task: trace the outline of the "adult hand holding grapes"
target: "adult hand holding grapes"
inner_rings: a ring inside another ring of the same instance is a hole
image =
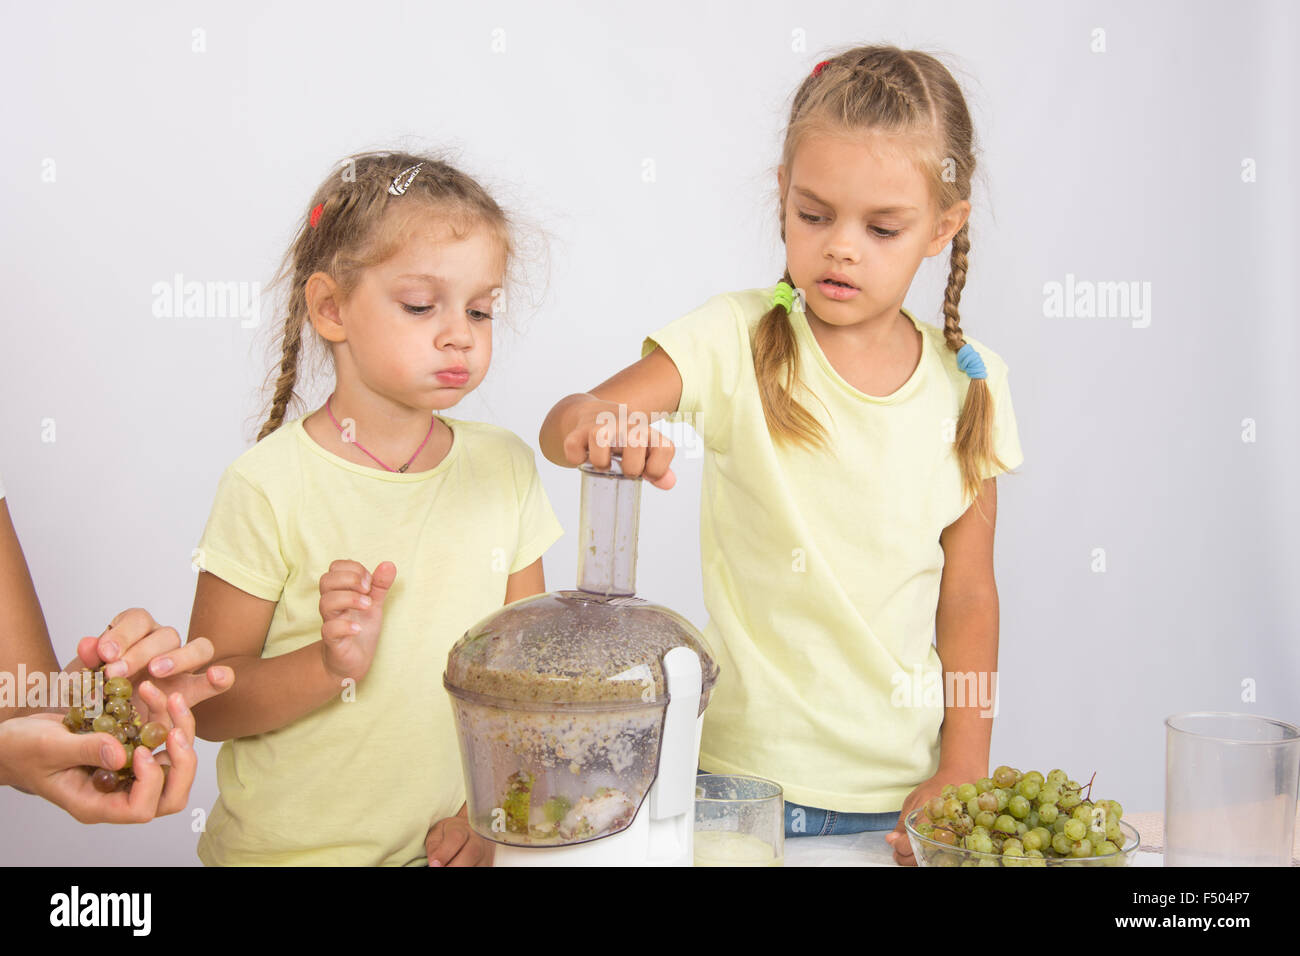
[[[100,637],[85,637],[78,643],[78,657],[64,669],[73,672],[86,668],[94,669],[103,664],[105,678],[132,678],[143,669],[151,678],[137,684],[133,704],[146,721],[162,723],[168,730],[173,726],[166,700],[171,694],[179,693],[190,707],[225,691],[234,684],[234,671],[226,666],[208,667],[199,673],[193,673],[212,659],[213,647],[207,638],[199,637],[182,646],[178,632],[172,627],[160,627],[145,608],[132,608],[117,614]]]
[[[332,562],[328,571],[320,579],[321,598],[319,604],[322,621],[322,658],[326,670],[337,678],[360,681],[368,671],[374,656],[381,627],[384,601],[395,580],[396,568],[392,562],[383,562],[376,567],[373,577],[359,562],[341,559]]]
[[[124,745],[108,733],[71,734],[58,713],[43,713],[0,722],[0,782],[44,798],[64,809],[81,823],[143,823],[159,816],[178,812],[185,807],[198,763],[193,749],[194,719],[180,693],[174,693],[165,701],[172,729],[166,734],[166,753],[155,757],[146,746],[136,746],[131,765],[135,778],[129,789],[106,793],[97,790],[88,766],[111,772],[124,768],[126,757]],[[170,764],[170,771],[164,775],[163,767]]]

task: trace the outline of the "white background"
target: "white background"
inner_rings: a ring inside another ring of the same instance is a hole
[[[141,605],[185,634],[195,583],[190,561],[222,470],[253,441],[274,314],[248,330],[236,319],[157,319],[151,309],[156,281],[268,281],[319,182],[345,154],[379,147],[452,148],[454,160],[546,235],[550,263],[532,289],[540,304],[513,333],[500,325],[493,367],[483,387],[447,414],[508,426],[535,447],[543,414],[561,396],[592,387],[639,357],[640,339],[718,292],[774,283],[784,266],[775,219],[775,164],[792,91],[816,62],[850,45],[880,41],[941,53],[965,89],[982,146],[962,326],[1007,359],[1026,465],[999,483],[997,571],[1001,601],[1001,707],[993,735],[993,764],[1066,769],[1137,811],[1163,807],[1163,717],[1183,710],[1236,710],[1300,720],[1295,592],[1297,387],[1296,242],[1296,7],[1288,3],[662,3],[633,5],[498,3],[54,4],[9,11],[0,43],[5,149],[0,154],[6,311],[0,357],[0,474],[61,661],[124,608]],[[0,860],[18,864],[197,863],[187,813],[139,827],[81,826],[57,808],[10,790],[0,793]],[[639,591],[705,624],[698,561],[699,458],[678,455],[675,491],[644,491]],[[1151,282],[1152,320],[1044,317],[1043,285],[1079,280]],[[567,535],[545,559],[551,587],[573,581],[578,477],[538,458],[540,472]],[[947,255],[919,271],[906,303],[921,320],[938,324]],[[191,808],[212,807],[216,745],[203,742]],[[305,392],[314,407],[330,389],[326,382]],[[1258,181],[1242,182],[1243,160],[1255,162]],[[1243,442],[1243,419],[1255,420],[1256,441]]]

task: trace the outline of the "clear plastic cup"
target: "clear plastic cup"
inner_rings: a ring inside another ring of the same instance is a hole
[[[783,789],[773,781],[750,776],[700,773],[697,777],[695,805],[694,866],[783,866],[784,822]]]
[[[1166,718],[1166,775],[1164,859],[1165,866],[1289,866],[1291,862],[1300,776],[1300,727],[1278,720],[1237,713],[1187,713]]]

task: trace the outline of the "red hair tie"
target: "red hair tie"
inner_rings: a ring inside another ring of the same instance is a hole
[[[820,62],[813,68],[811,76],[817,76],[830,61],[829,60],[825,60]]]
[[[317,204],[311,211],[309,218],[309,224],[311,228],[315,229],[318,225],[323,212],[323,202]]]

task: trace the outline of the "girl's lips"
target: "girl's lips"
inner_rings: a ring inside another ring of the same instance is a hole
[[[831,299],[841,301],[850,299],[858,295],[860,290],[835,284],[828,281],[822,280],[816,283],[822,294]]]
[[[464,372],[440,372],[435,375],[442,382],[451,385],[463,385],[467,383],[469,376],[468,370]]]

